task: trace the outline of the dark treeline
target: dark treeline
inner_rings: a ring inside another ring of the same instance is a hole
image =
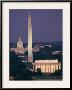
[[[10,58],[9,67],[10,65],[9,71],[9,75],[10,77],[14,77],[14,80],[32,80],[32,76],[36,76],[35,75],[37,76],[42,74],[40,73],[42,73],[40,69],[37,69],[37,72],[34,72],[30,71],[28,67],[31,67],[28,65],[31,65],[31,63],[23,63],[21,62],[21,58],[18,57],[18,55],[16,55],[14,51],[10,51]]]
[[[10,64],[9,62],[10,66],[9,64],[10,68],[10,70],[9,70],[10,72],[10,76],[13,77],[17,80],[26,80],[24,79],[28,80],[26,79],[30,80],[32,79],[31,76],[32,72],[26,68],[25,64],[21,62],[20,58],[18,58],[18,57],[13,50],[12,52],[11,50],[10,55]]]

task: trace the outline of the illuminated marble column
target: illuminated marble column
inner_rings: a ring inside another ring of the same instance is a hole
[[[58,65],[56,63],[56,70],[58,70]]]
[[[51,73],[55,72],[54,71],[54,65],[51,65]]]
[[[48,65],[46,65],[46,72],[48,72]]]
[[[50,74],[52,70],[52,69],[50,64]]]
[[[45,73],[46,71],[46,64],[45,66]]]
[[[31,16],[29,12],[28,19],[28,62],[33,62],[33,58],[32,49],[32,25]]]
[[[49,74],[51,70],[50,68],[51,68],[49,64]]]
[[[54,68],[54,73],[55,71],[55,64],[53,70]]]

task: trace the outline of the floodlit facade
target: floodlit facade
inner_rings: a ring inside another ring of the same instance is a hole
[[[54,73],[56,69],[57,70],[61,70],[61,62],[58,62],[58,59],[54,60],[35,60],[35,62],[33,64],[33,69],[35,72],[37,68],[40,68],[43,73]]]
[[[20,37],[19,38],[19,39],[17,43],[17,48],[11,48],[11,52],[13,50],[17,53],[24,54],[24,53],[27,49],[23,47],[23,43]]]

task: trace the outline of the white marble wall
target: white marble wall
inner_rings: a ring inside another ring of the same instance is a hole
[[[41,64],[43,65],[39,64],[37,65],[36,63],[35,67],[35,71],[37,68],[40,68],[42,72],[46,73],[44,72],[49,73],[54,73],[56,69],[57,70],[60,70],[61,68],[61,64],[58,64],[54,65],[56,64],[47,65]]]

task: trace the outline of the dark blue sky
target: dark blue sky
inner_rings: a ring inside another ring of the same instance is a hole
[[[28,15],[30,11],[31,17],[32,15],[32,24],[33,38],[33,42],[42,41],[48,41],[46,42],[53,41],[62,41],[62,10],[60,9],[31,9],[33,10],[29,9],[31,10],[25,9],[10,9],[9,14],[9,32],[10,42],[17,42],[18,40],[19,35],[21,37],[23,42],[28,42]]]

